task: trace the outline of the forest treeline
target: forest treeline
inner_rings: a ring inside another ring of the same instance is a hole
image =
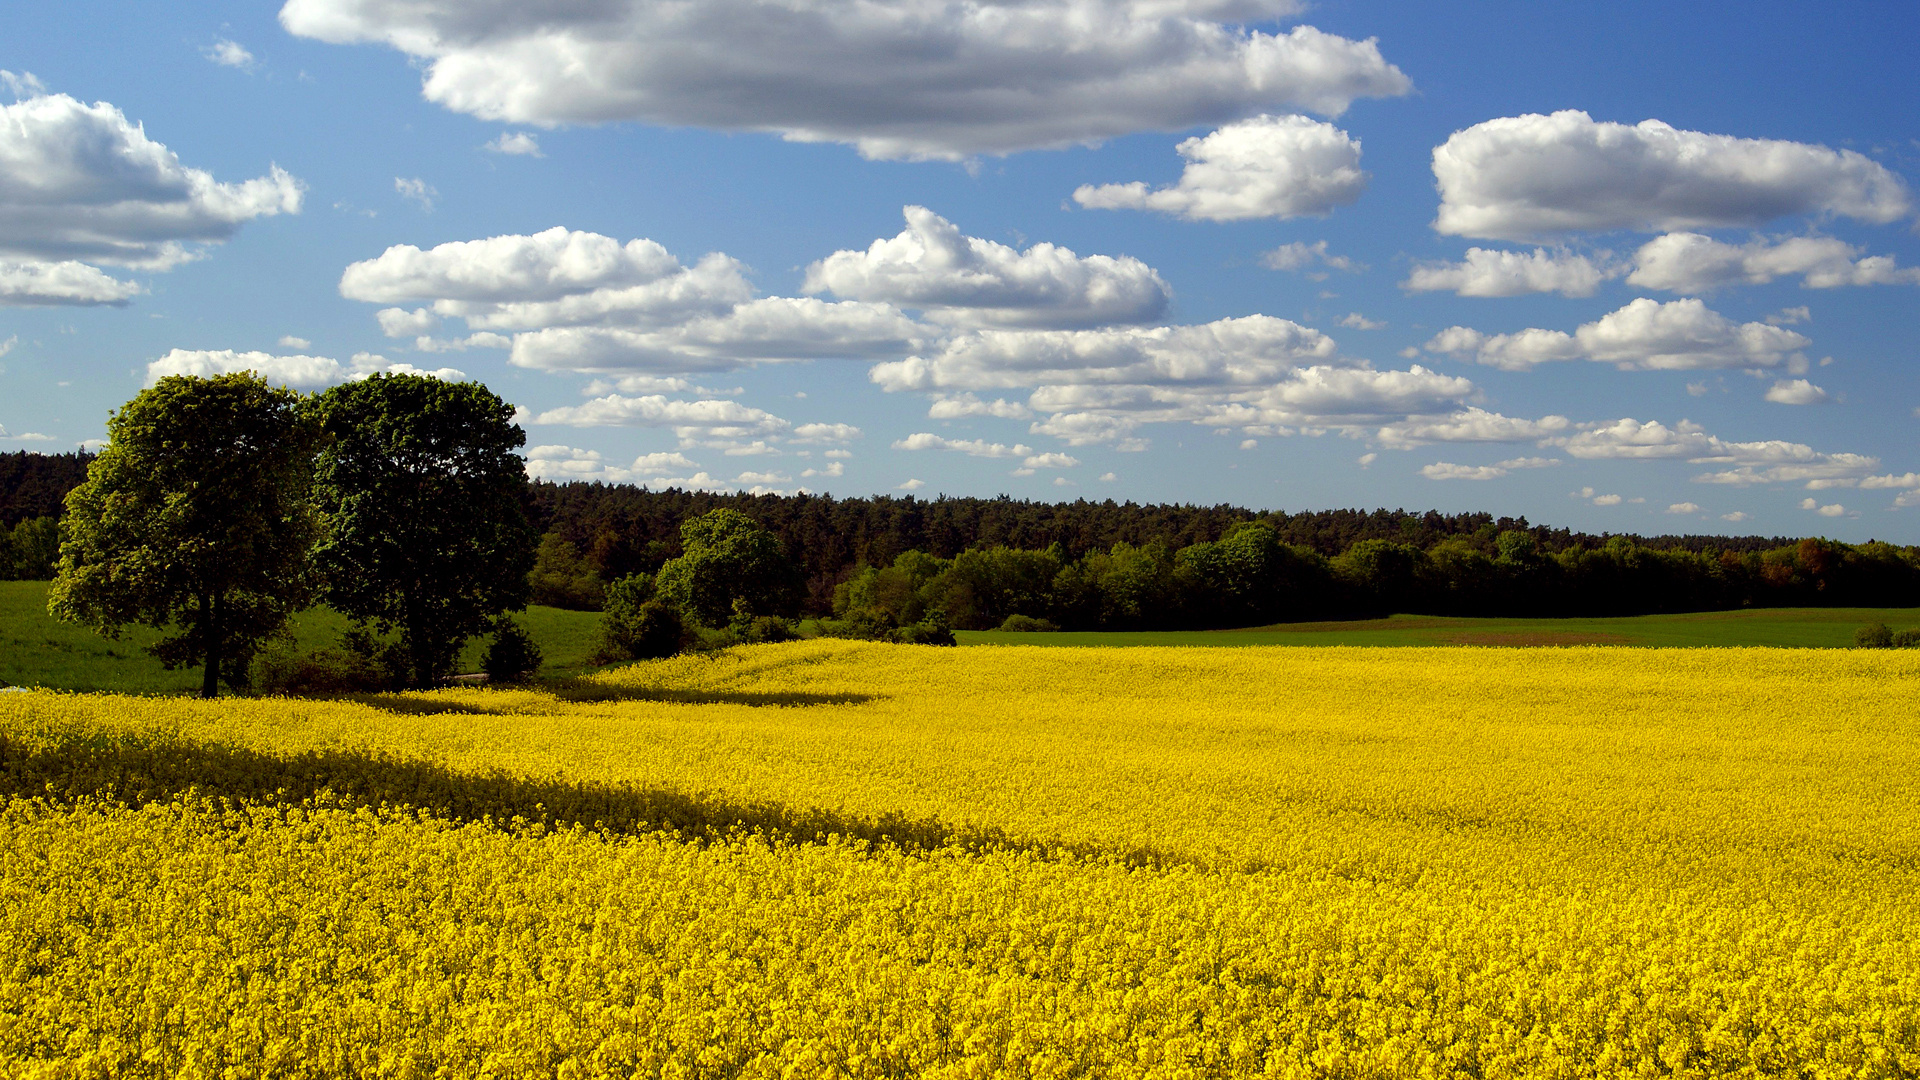
[[[1009,499],[742,495],[595,484],[534,482],[524,492],[527,516],[543,535],[531,582],[534,602],[583,609],[601,608],[610,582],[659,570],[682,554],[682,524],[717,510],[738,510],[777,537],[792,573],[788,613],[829,619],[841,631],[863,635],[933,620],[962,629],[995,627],[1016,616],[1066,628],[1123,629],[1252,625],[1280,621],[1363,617],[1391,613],[1538,616],[1621,615],[1762,606],[1920,606],[1920,548],[1774,537],[1591,535],[1491,515],[1375,510],[1256,512],[1237,507],[1092,502],[1042,503]],[[50,552],[51,522],[27,513],[84,475],[88,455],[0,455],[0,502],[24,544],[0,531],[6,551]]]

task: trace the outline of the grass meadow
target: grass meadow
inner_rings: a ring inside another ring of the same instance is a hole
[[[1750,648],[964,648],[810,641],[644,663],[530,689],[473,688],[315,700],[0,694],[0,1020],[0,1074],[11,1076],[720,1077],[1912,1077],[1920,1059],[1920,652]]]

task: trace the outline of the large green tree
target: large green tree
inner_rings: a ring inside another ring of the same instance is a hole
[[[208,378],[169,376],[133,398],[107,422],[110,445],[90,463],[86,481],[66,496],[65,538],[48,606],[53,614],[115,636],[129,623],[180,629],[150,648],[167,667],[202,666],[202,696],[215,697],[221,682],[241,683],[248,660],[262,641],[282,628],[288,616],[311,601],[314,591],[308,556],[316,534],[307,496],[318,429],[293,392],[272,387],[256,375],[245,373]]]
[[[657,578],[658,593],[713,628],[728,623],[735,601],[741,601],[753,615],[792,615],[797,610],[800,590],[798,566],[788,558],[779,539],[753,519],[735,510],[722,508],[685,520],[681,526],[682,555],[664,564]]]
[[[412,375],[382,375],[328,389],[311,400],[313,413],[329,438],[316,463],[315,501],[323,531],[316,553],[330,604],[350,617],[385,632],[397,629],[409,659],[413,684],[425,686],[448,672],[466,638],[487,632],[497,615],[526,606],[537,538],[521,505],[526,484],[523,459],[515,452],[526,438],[512,420],[513,408],[483,386]]]

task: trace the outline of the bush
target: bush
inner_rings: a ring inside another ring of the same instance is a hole
[[[494,639],[483,659],[482,666],[490,683],[509,683],[522,681],[532,676],[538,669],[542,661],[541,651],[524,629],[513,619],[503,616],[497,620]]]
[[[1045,618],[1036,618],[1018,614],[1011,614],[997,628],[1004,632],[1056,632],[1060,627]]]
[[[1885,648],[1892,647],[1894,643],[1892,631],[1883,623],[1876,623],[1860,628],[1855,635],[1855,646],[1862,648]]]
[[[897,643],[941,646],[957,646],[958,643],[951,628],[943,623],[931,619],[900,628],[893,633],[892,638]]]
[[[635,574],[618,580],[607,587],[601,633],[602,641],[594,659],[601,664],[640,659],[656,659],[674,655],[684,650],[694,640],[680,607],[655,594],[653,578],[645,574]]]
[[[272,639],[255,654],[247,673],[249,690],[260,695],[324,694],[385,691],[404,688],[408,669],[404,650],[396,643],[383,643],[361,631],[349,631],[343,638],[342,649],[323,649],[301,655],[290,636]]]
[[[1896,648],[1906,648],[1920,646],[1920,629],[1908,629],[1893,634],[1890,644]]]

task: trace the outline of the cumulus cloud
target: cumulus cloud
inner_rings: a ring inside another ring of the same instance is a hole
[[[1734,467],[1694,477],[1697,482],[1743,486],[1759,484],[1843,480],[1867,477],[1880,462],[1877,458],[1858,454],[1820,452],[1807,445],[1780,440],[1730,441],[1707,433],[1698,425],[1684,420],[1671,427],[1656,421],[1643,422],[1626,418],[1612,421],[1581,425],[1578,432],[1542,441],[1581,459],[1684,460],[1696,464],[1720,464]]]
[[[671,470],[681,471],[697,469],[697,464],[679,452],[664,452],[641,455],[628,466],[621,466],[607,462],[599,452],[562,445],[541,445],[527,450],[527,473],[531,478],[560,482],[576,481],[612,483],[643,481]]]
[[[1561,249],[1551,250],[1536,248],[1531,253],[1471,247],[1462,262],[1430,262],[1417,264],[1401,287],[1411,292],[1448,291],[1468,297],[1506,297],[1534,293],[1556,293],[1569,297],[1591,297],[1602,282],[1619,274],[1617,270],[1588,256]]]
[[[1296,428],[1349,428],[1456,409],[1475,391],[1470,381],[1416,367],[1387,372],[1338,359],[1332,339],[1293,322],[1264,315],[1190,326],[1069,331],[980,331],[951,338],[938,353],[875,364],[869,377],[886,391],[927,391],[951,402],[957,392],[1028,389],[1027,409],[1046,415],[1029,428],[1076,446],[1109,443],[1120,449],[1144,449],[1134,430],[1146,423],[1183,422],[1243,430],[1248,435],[1290,434]],[[953,412],[970,411],[964,397]]]
[[[1697,504],[1690,501],[1672,503],[1667,509],[1666,513],[1681,515],[1701,513],[1703,508]]]
[[[250,71],[257,65],[256,58],[243,46],[229,39],[219,38],[211,45],[202,49],[202,55],[215,64]]]
[[[1762,225],[1787,215],[1843,216],[1884,225],[1912,212],[1910,194],[1900,177],[1860,153],[1789,141],[1739,138],[1677,129],[1654,119],[1634,125],[1595,121],[1585,112],[1569,110],[1548,115],[1532,114],[1490,120],[1453,134],[1432,156],[1442,202],[1433,227],[1445,234],[1513,240],[1574,231],[1636,230],[1665,231]]]
[[[1365,268],[1348,257],[1330,254],[1327,241],[1321,240],[1310,244],[1298,241],[1287,243],[1260,255],[1261,265],[1274,270],[1289,272],[1297,272],[1316,265],[1347,272],[1357,272]]]
[[[416,374],[452,381],[461,381],[467,378],[464,372],[451,368],[427,370],[367,353],[356,354],[347,364],[331,358],[300,354],[276,355],[259,351],[211,350],[187,350],[175,348],[147,365],[147,385],[152,386],[161,378],[174,375],[209,377],[247,371],[255,372],[268,381],[295,388],[312,389],[365,378],[377,374]]]
[[[872,380],[887,390],[985,390],[1049,385],[1165,383],[1263,385],[1303,364],[1329,360],[1337,353],[1334,341],[1323,334],[1285,319],[1256,315],[1198,325],[1070,331],[980,331],[955,337],[937,354],[878,364],[872,370]]]
[[[1469,466],[1446,462],[1437,462],[1421,467],[1420,474],[1424,477],[1435,480],[1490,480],[1504,477],[1517,469],[1529,469],[1555,466],[1561,463],[1559,459],[1539,457],[1525,457],[1506,460],[1489,466]]]
[[[482,149],[494,153],[512,156],[526,156],[538,158],[545,156],[539,146],[536,135],[528,132],[502,132],[499,136],[483,145]]]
[[[394,182],[395,191],[402,197],[417,204],[425,212],[432,212],[438,195],[437,189],[419,178],[403,178],[395,177]]]
[[[957,227],[923,206],[904,207],[907,228],[892,239],[876,240],[866,251],[841,250],[808,267],[805,292],[829,291],[849,299],[884,302],[921,310],[925,316],[943,323],[971,326],[1069,328],[1152,321],[1166,310],[1171,290],[1152,268],[1132,257],[1078,256],[1068,249],[1041,242],[1022,252],[995,242],[963,235]]]
[[[462,318],[477,329],[509,330],[569,325],[656,325],[696,315],[724,313],[753,295],[738,263],[720,254],[709,255],[690,269],[652,240],[636,239],[623,244],[609,236],[555,227],[539,233],[444,243],[426,251],[408,244],[390,247],[378,257],[350,265],[342,275],[339,290],[346,298],[381,304],[430,303],[433,315]]]
[[[184,166],[170,149],[154,140],[113,105],[103,102],[87,105],[66,95],[39,94],[0,108],[0,256],[30,264],[55,264],[30,274],[60,279],[87,296],[125,294],[126,285],[110,286],[97,277],[84,280],[66,264],[75,262],[164,270],[196,256],[190,245],[222,242],[253,218],[300,211],[305,186],[275,165],[266,176],[238,183],[220,183],[205,171]]]
[[[1545,440],[1570,430],[1574,424],[1565,416],[1551,415],[1534,420],[1509,417],[1475,407],[1469,407],[1447,415],[1412,418],[1383,426],[1374,434],[1381,444],[1393,449],[1408,449],[1434,443],[1507,443]]]
[[[789,422],[763,410],[727,400],[673,400],[662,395],[626,396],[611,393],[582,404],[543,411],[535,419],[534,423],[580,427],[660,427],[673,429],[683,440],[708,439],[739,439],[781,434],[792,428]]]
[[[1407,94],[1412,83],[1368,41],[1352,41],[1304,25],[1279,34],[1222,24],[1221,18],[1270,19],[1294,12],[1296,0],[1254,0],[1226,5],[1210,0],[872,0],[712,0],[692,5],[643,0],[615,5],[444,5],[385,0],[288,0],[279,16],[289,32],[334,43],[380,42],[422,62],[425,97],[448,108],[492,121],[546,125],[627,121],[728,130],[776,132],[791,140],[852,143],[867,157],[945,159],[1081,144],[1143,130],[1175,131],[1279,110],[1338,115],[1356,98]]]
[[[1383,321],[1372,320],[1357,312],[1352,312],[1338,321],[1340,326],[1368,331],[1384,329],[1388,324]]]
[[[928,417],[935,419],[957,419],[978,416],[988,416],[1007,419],[1029,419],[1033,413],[1027,406],[998,397],[992,401],[983,401],[970,392],[956,395],[936,394],[929,408]]]
[[[1572,333],[1532,328],[1509,334],[1489,335],[1461,326],[1447,328],[1426,344],[1427,351],[1467,357],[1486,365],[1509,370],[1527,370],[1540,363],[1583,359],[1611,363],[1623,370],[1687,370],[1725,368],[1758,369],[1782,366],[1794,352],[1810,344],[1809,339],[1783,327],[1757,322],[1735,324],[1693,297],[1665,303],[1642,297],[1594,322],[1582,325]]]
[[[802,444],[848,443],[861,437],[861,429],[853,425],[842,423],[824,423],[817,422],[798,425],[791,432],[790,441]]]
[[[1179,143],[1176,151],[1188,160],[1180,180],[1173,186],[1150,190],[1144,182],[1079,187],[1072,195],[1077,204],[1093,209],[1129,209],[1158,211],[1191,220],[1228,221],[1322,215],[1358,199],[1370,176],[1359,168],[1361,144],[1333,125],[1297,116],[1260,116]]]
[[[481,332],[520,331],[511,339],[511,363],[536,369],[601,373],[644,372],[659,375],[728,369],[755,363],[822,358],[898,356],[918,346],[931,332],[890,304],[779,297],[755,298],[739,264],[721,253],[709,254],[689,268],[652,240],[635,239],[624,244],[606,236],[556,227],[534,235],[511,235],[443,244],[428,250],[402,244],[346,269],[339,284],[343,296],[374,303],[427,305],[383,309],[378,316],[386,333],[401,336],[433,327],[443,318],[459,318]],[[500,338],[469,335],[462,345],[499,346]],[[458,347],[440,341],[425,348]]]
[[[992,458],[1024,458],[1034,454],[1034,449],[1023,444],[1009,445],[978,440],[959,440],[946,438],[935,434],[922,432],[913,434],[892,443],[892,449],[909,451],[930,450],[941,450],[959,452],[973,457]]]
[[[67,260],[58,262],[0,262],[0,306],[66,306],[123,305],[146,290],[139,284],[114,278],[95,267],[78,261]]]
[[[901,355],[924,341],[925,329],[889,305],[854,301],[828,302],[810,298],[767,297],[741,304],[725,315],[694,318],[678,325],[645,331],[613,327],[557,327],[518,334],[514,338],[509,361],[518,366],[545,370],[612,373],[637,370],[663,373],[730,370],[747,364],[833,358],[865,359]]]
[[[1920,268],[1899,268],[1893,256],[1862,257],[1864,250],[1831,237],[1797,236],[1774,239],[1757,238],[1741,245],[1729,244],[1696,232],[1669,233],[1644,244],[1634,256],[1635,268],[1626,280],[1633,285],[1676,292],[1700,292],[1728,286],[1765,284],[1782,277],[1800,276],[1806,288],[1827,288],[1889,284],[1920,284]]]
[[[1792,405],[1807,405],[1823,403],[1829,400],[1829,396],[1825,390],[1804,379],[1776,381],[1765,394],[1765,400],[1774,403]]]
[[[926,486],[923,480],[916,478],[911,478],[896,486],[896,490],[913,491],[921,489]]]

